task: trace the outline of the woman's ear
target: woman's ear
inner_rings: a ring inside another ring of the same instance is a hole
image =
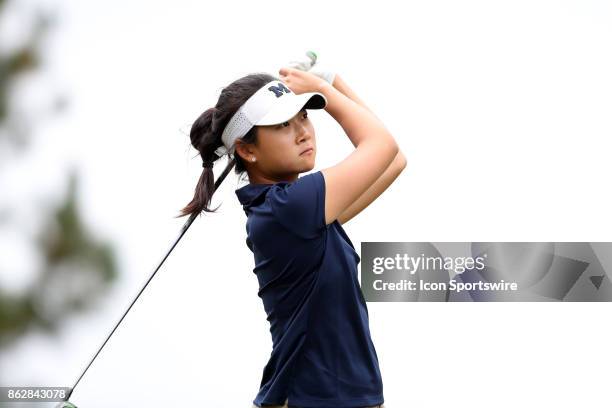
[[[237,139],[235,143],[236,156],[237,155],[239,155],[243,161],[247,162],[249,157],[251,156],[250,149],[248,145],[243,142],[239,139]]]

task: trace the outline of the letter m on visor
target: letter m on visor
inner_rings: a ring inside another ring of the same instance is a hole
[[[291,90],[287,88],[284,84],[280,83],[278,85],[274,85],[269,87],[268,90],[272,91],[275,95],[276,97],[280,97],[285,93],[291,93]]]

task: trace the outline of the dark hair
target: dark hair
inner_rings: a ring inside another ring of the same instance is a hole
[[[191,128],[189,136],[192,145],[199,153],[203,161],[212,162],[219,159],[214,150],[223,145],[221,137],[224,128],[234,114],[253,94],[268,82],[279,79],[267,73],[253,73],[236,80],[222,89],[221,93],[215,106],[206,110],[196,119]],[[181,210],[181,214],[177,216],[196,215],[202,212],[214,212],[220,207],[209,209],[210,202],[216,189],[234,165],[235,173],[239,175],[243,174],[246,170],[243,160],[238,154],[229,154],[229,163],[215,183],[213,169],[209,167],[204,167],[195,189],[194,197],[188,205]],[[257,143],[257,126],[253,126],[248,133],[240,138],[244,143]]]

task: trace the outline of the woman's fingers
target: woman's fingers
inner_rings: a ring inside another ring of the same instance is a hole
[[[291,90],[297,94],[299,94],[317,89],[318,82],[322,79],[308,72],[285,66],[279,69],[280,78]]]
[[[293,70],[292,68],[288,67],[281,67],[279,71],[279,73],[281,76],[285,76],[285,77],[290,75]]]

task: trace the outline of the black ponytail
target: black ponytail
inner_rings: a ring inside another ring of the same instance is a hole
[[[266,73],[256,73],[248,75],[233,82],[222,90],[216,106],[205,111],[199,116],[193,124],[189,135],[192,146],[199,151],[202,162],[214,162],[219,158],[214,150],[223,145],[221,138],[222,131],[233,115],[247,99],[268,82],[279,79]],[[177,217],[189,215],[196,215],[202,212],[215,212],[219,207],[213,209],[209,207],[213,194],[230,170],[235,166],[235,173],[241,175],[247,170],[241,157],[237,154],[230,154],[228,164],[219,178],[215,183],[213,168],[205,165],[196,186],[193,199],[181,211]],[[247,134],[240,138],[245,143],[255,143],[257,136],[257,127],[252,127]]]

